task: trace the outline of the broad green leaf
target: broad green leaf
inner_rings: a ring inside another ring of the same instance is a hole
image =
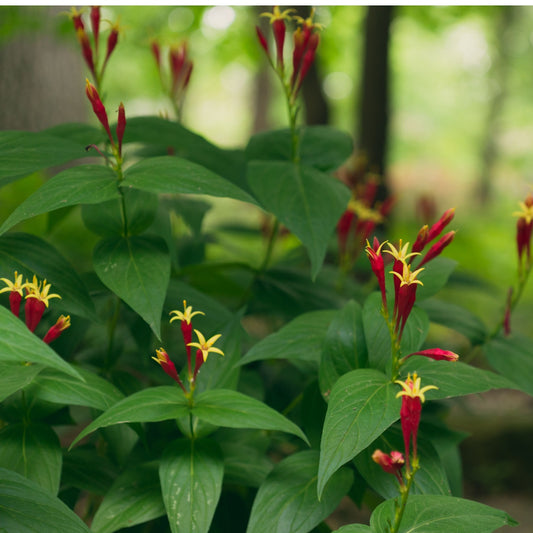
[[[64,374],[51,369],[44,369],[32,383],[32,394],[41,399],[49,402],[70,405],[83,405],[104,411],[123,398],[123,394],[109,382],[90,371],[80,368],[76,368],[84,380],[84,383]]]
[[[104,455],[95,446],[85,447],[79,447],[64,453],[61,480],[62,489],[71,487],[89,492],[100,496],[104,496],[110,488],[118,474],[118,467],[111,460],[108,454]]]
[[[58,370],[72,376],[82,379],[79,373],[46,344],[32,333],[22,321],[5,308],[0,306],[0,362],[10,362],[35,363]]]
[[[4,184],[42,169],[59,165],[72,160],[85,157],[89,155],[84,149],[87,143],[80,143],[41,132],[11,131],[0,131],[0,138],[0,184]]]
[[[334,384],[340,376],[352,370],[365,367],[367,363],[367,350],[364,335],[361,306],[351,299],[345,306],[333,319],[329,326],[325,339],[322,352],[319,373],[320,388],[323,394],[328,393]]]
[[[274,466],[267,454],[271,441],[264,431],[239,430],[232,428],[220,428],[216,434],[216,438],[221,448],[224,459],[224,476],[225,482],[258,488]]]
[[[95,248],[93,258],[95,271],[103,283],[139,314],[151,328],[159,339],[162,310],[170,275],[170,258],[163,240],[155,236],[132,236],[111,238],[100,241]]]
[[[342,469],[334,474],[323,491],[320,501],[316,498],[317,472],[319,455],[317,451],[310,450],[296,453],[286,458],[276,465],[258,491],[253,505],[248,526],[247,533],[306,533],[310,531],[332,513],[350,488],[353,480],[353,473],[348,469]]]
[[[127,230],[127,235],[136,235],[141,233],[151,225],[155,218],[158,206],[158,199],[157,195],[144,191],[133,189],[124,189],[123,194],[123,200],[117,199],[97,204],[87,204],[82,206],[82,215],[85,226],[94,233],[107,237],[119,236],[124,234],[124,218],[122,212],[122,201],[126,212]]]
[[[484,352],[489,363],[495,370],[518,385],[525,392],[533,396],[533,348],[531,339],[525,336],[514,333],[508,337],[500,335],[493,339],[484,346]]]
[[[351,137],[346,133],[328,126],[308,126],[300,130],[300,159],[303,164],[324,171],[331,171],[336,169],[344,163],[350,156],[353,150],[353,142]],[[263,132],[253,135],[246,149],[246,156],[249,161],[254,160],[271,160],[292,161],[292,132],[288,129]]]
[[[196,440],[180,439],[170,444],[163,453],[159,470],[161,489],[172,533],[207,533],[209,529],[221,492],[224,466],[222,455],[216,442],[200,439]]]
[[[349,524],[351,525],[346,525],[336,530],[335,529],[335,533],[374,533],[370,526],[365,525],[361,524]]]
[[[441,533],[445,532],[462,533],[490,533],[503,526],[508,525],[513,526],[518,524],[507,513],[477,502],[449,496],[435,495],[410,495],[408,499],[398,533]],[[393,523],[395,514],[395,500],[387,500],[377,507],[371,517],[370,526],[375,533],[387,533],[391,530],[389,523]]]
[[[18,390],[25,388],[28,384],[32,382],[35,377],[43,368],[42,366],[33,364],[29,365],[23,362],[0,362],[0,403],[2,401]]]
[[[85,147],[91,144],[98,144],[106,142],[107,136],[103,129],[83,123],[62,123],[42,131],[41,133],[48,136],[52,136],[73,141],[76,142]],[[94,153],[89,155],[94,155]]]
[[[156,461],[151,463],[137,464],[129,468],[118,477],[105,496],[92,521],[91,530],[95,533],[112,533],[120,529],[130,527],[165,515],[165,508],[163,502],[158,473],[159,465]]]
[[[49,533],[90,533],[89,529],[75,513],[71,510],[60,500],[31,481],[12,471],[0,468],[0,510],[0,528],[7,532],[28,533],[44,532]]]
[[[191,412],[201,420],[218,426],[240,428],[262,429],[276,431],[281,431],[295,435],[307,442],[307,438],[299,427],[279,413],[265,404],[251,397],[235,391],[223,389],[212,389],[198,395]]]
[[[375,292],[370,295],[365,302],[363,309],[363,315],[364,333],[368,350],[368,358],[371,367],[384,371],[391,362],[391,345],[390,334],[384,318],[381,313],[382,302],[380,293]],[[401,342],[401,350],[404,355],[417,351],[421,348],[429,329],[429,319],[424,311],[415,306],[412,310],[406,323]],[[392,313],[392,306],[389,311]]]
[[[85,436],[100,428],[116,424],[136,422],[154,422],[178,418],[186,415],[189,410],[186,399],[182,391],[176,387],[166,386],[162,386],[145,389],[131,395],[116,403],[85,428],[72,443],[71,447]]]
[[[148,117],[134,117],[128,120],[124,142],[140,142],[151,146],[155,145],[161,147],[166,154],[170,146],[174,154],[178,156],[199,164],[240,186],[241,177],[244,166],[244,156],[242,152],[237,150],[223,150],[212,144],[199,135],[187,129],[175,121],[164,119],[160,117],[146,116]]]
[[[329,325],[338,312],[330,309],[323,311],[311,311],[296,318],[276,332],[266,337],[253,346],[239,362],[240,366],[254,361],[268,359],[292,359],[310,362],[318,365],[321,356],[322,346]]]
[[[118,198],[117,177],[110,168],[96,165],[81,165],[63,171],[53,177],[23,202],[15,210],[0,227],[0,234],[5,232],[16,224],[29,218],[61,208],[73,205],[97,203]]]
[[[478,317],[465,308],[455,304],[431,298],[420,302],[419,306],[428,314],[430,321],[446,326],[464,335],[474,345],[482,344],[488,333],[484,324]]]
[[[332,388],[323,429],[320,451],[320,461],[318,477],[318,493],[319,497],[332,474],[363,450],[388,428],[399,416],[401,401],[395,397],[399,387],[391,383],[383,373],[372,369],[358,369],[341,376]]]
[[[435,361],[422,356],[414,356],[409,358],[402,370],[402,374],[405,378],[408,372],[417,372],[421,379],[422,386],[429,385],[435,385],[439,389],[429,391],[429,399],[437,399],[448,398],[483,392],[493,389],[506,388],[517,389],[517,386],[506,378],[492,372],[471,366],[461,362]]]
[[[22,423],[8,424],[0,433],[0,468],[5,468],[16,472],[34,482],[51,494],[57,494],[61,476],[62,452],[58,437],[49,425],[41,423],[32,422],[28,424]]]
[[[424,265],[424,270],[418,275],[418,279],[424,283],[417,291],[417,301],[421,301],[435,295],[437,293],[445,286],[450,276],[457,266],[457,261],[443,257],[437,257]]]
[[[96,320],[96,314],[93,302],[83,282],[70,263],[51,245],[39,237],[25,233],[10,233],[0,237],[0,267],[3,277],[11,279],[15,269],[20,274],[31,280],[34,273],[41,280],[46,279],[52,286],[50,293],[57,293],[61,296],[61,300],[57,299],[51,300],[50,309],[59,308],[74,315]]]
[[[381,467],[372,460],[372,455],[377,448],[388,454],[393,450],[403,451],[404,447],[402,433],[398,428],[390,428],[368,447],[355,457],[354,462],[359,472],[371,488],[385,499],[397,497],[398,493],[398,483],[394,475],[385,472]],[[450,489],[443,464],[431,443],[424,436],[423,432],[419,432],[417,443],[417,448],[420,461],[420,469],[416,475],[416,481],[413,486],[410,494],[437,494],[450,495]]]
[[[125,179],[121,183],[121,187],[131,187],[155,193],[178,194],[200,194],[218,197],[225,197],[255,204],[256,202],[253,197],[230,181],[223,178],[203,166],[181,158],[172,156],[163,156],[145,159],[128,168],[125,174]]]
[[[298,237],[307,250],[311,263],[311,277],[315,278],[321,268],[329,241],[339,219],[346,207],[350,197],[350,191],[341,182],[326,174],[310,167],[297,165],[287,162],[273,162],[251,161],[247,168],[247,178],[252,190],[264,208],[275,215],[286,227]]]

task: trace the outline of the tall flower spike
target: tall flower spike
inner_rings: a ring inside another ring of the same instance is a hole
[[[2,289],[0,289],[0,293],[9,292],[9,299],[11,312],[16,316],[19,317],[20,311],[20,305],[22,298],[23,294],[23,290],[27,284],[22,282],[23,276],[21,273],[20,276],[16,270],[14,274],[14,282],[6,278],[0,278],[0,281],[2,281],[7,285]]]
[[[39,323],[45,310],[49,305],[49,300],[52,298],[62,298],[57,294],[48,294],[52,284],[47,284],[45,279],[41,284],[34,275],[32,283],[26,282],[25,287],[27,291],[25,309],[25,318],[27,327],[33,332]]]
[[[430,385],[421,388],[421,379],[415,372],[412,378],[410,374],[405,382],[398,380],[394,381],[404,389],[397,393],[396,398],[402,397],[402,403],[400,413],[401,424],[405,449],[405,456],[408,469],[410,462],[410,445],[412,442],[413,454],[413,462],[417,457],[417,435],[420,419],[422,404],[425,400],[425,392],[434,389],[438,389],[436,386]]]

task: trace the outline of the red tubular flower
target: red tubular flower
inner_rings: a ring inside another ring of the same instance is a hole
[[[416,290],[418,285],[423,285],[421,281],[415,278],[424,268],[420,268],[413,272],[411,272],[410,266],[404,262],[401,276],[397,271],[392,271],[393,275],[398,279],[400,283],[395,299],[395,304],[393,316],[395,321],[395,330],[399,342],[401,339],[406,322],[414,305],[416,297]]]
[[[115,48],[117,44],[120,31],[120,27],[118,21],[112,26],[107,42],[107,47],[106,56],[101,71],[100,76],[102,76],[105,69],[108,61]]]
[[[392,451],[390,455],[385,453],[378,449],[376,449],[372,456],[373,461],[380,465],[385,472],[395,475],[399,482],[402,487],[404,484],[403,479],[400,472],[405,463],[405,459],[402,453],[397,451]]]
[[[48,344],[59,337],[63,331],[71,326],[70,320],[70,316],[61,315],[56,322],[48,331],[42,341]]]
[[[381,251],[382,246],[386,243],[386,241],[380,244],[377,238],[374,237],[372,248],[367,240],[367,246],[365,250],[370,261],[371,267],[378,281],[382,297],[382,302],[383,308],[388,314],[387,306],[385,282],[384,261]]]
[[[415,242],[413,245],[412,250],[413,253],[420,253],[428,242],[429,232],[429,228],[427,224],[420,229]],[[412,258],[408,261],[411,262]]]
[[[84,30],[84,24],[82,18],[83,10],[79,11],[74,7],[70,8],[70,12],[66,13],[72,21],[74,26],[76,33],[79,29]]]
[[[95,87],[86,78],[86,92],[87,96],[93,107],[93,111],[101,123],[104,127],[113,146],[115,145],[114,141],[111,134],[106,110]]]
[[[439,235],[440,235],[444,228],[450,223],[454,216],[455,212],[455,208],[450,208],[444,212],[440,219],[429,229],[429,233],[428,237],[427,242],[430,242]]]
[[[57,294],[49,294],[49,292],[51,285],[46,283],[46,279],[42,283],[42,288],[35,275],[31,283],[26,282],[25,286],[27,294],[26,296],[25,311],[25,319],[27,327],[33,332],[39,323],[45,310],[49,305],[49,300],[52,298],[62,298]]]
[[[77,37],[80,44],[82,50],[82,54],[87,65],[93,77],[96,78],[96,74],[95,67],[92,50],[87,34],[83,28],[79,28],[77,31]]]
[[[434,360],[440,360],[451,361],[453,362],[459,360],[459,355],[455,353],[448,350],[444,350],[439,348],[435,348],[431,349],[428,349],[411,353],[405,356],[404,360],[412,356],[417,355],[425,356]]]
[[[533,226],[533,195],[529,194],[525,201],[519,203],[521,211],[513,213],[513,216],[518,216],[517,224],[516,239],[518,252],[519,272],[522,272],[523,258],[525,254],[527,268],[529,268],[531,261],[530,247],[531,245],[531,238]]]
[[[157,357],[152,357],[152,359],[156,361],[162,367],[166,374],[176,381],[183,391],[186,393],[186,390],[181,380],[173,362],[170,359],[168,355],[164,349],[160,348],[161,349],[156,350]]]
[[[119,106],[118,113],[118,118],[116,130],[118,145],[118,152],[120,158],[122,154],[122,142],[125,130],[126,124],[126,120],[124,107],[122,101]]]
[[[0,278],[0,281],[3,281],[7,286],[0,290],[0,293],[9,292],[9,299],[11,312],[16,316],[19,317],[20,311],[20,305],[22,298],[23,294],[23,290],[26,286],[26,283],[22,283],[23,275],[15,271],[14,274],[15,281],[14,282],[6,278]]]
[[[282,72],[284,68],[284,60],[283,56],[285,36],[286,32],[286,28],[285,21],[281,18],[272,21],[272,28],[276,44],[277,58],[277,66]]]
[[[96,6],[92,6],[90,14],[91,25],[94,37],[96,54],[98,52],[99,33],[100,23],[100,7]]]
[[[297,95],[300,89],[309,69],[313,63],[319,42],[319,36],[316,32],[310,35],[304,55],[301,63],[301,67],[298,74],[294,89],[294,95]]]
[[[441,237],[427,252],[418,266],[420,267],[436,257],[441,254],[444,248],[449,245],[452,241],[455,235],[456,231],[450,231]]]
[[[389,243],[389,250],[385,250],[385,252],[393,256],[394,260],[392,273],[394,274],[395,302],[397,302],[401,282],[401,278],[404,268],[404,264],[409,263],[411,258],[419,254],[413,252],[408,254],[409,243],[404,244],[400,238],[398,248]],[[396,310],[396,303],[395,308]]]
[[[417,459],[417,435],[420,419],[422,404],[425,400],[424,392],[438,387],[431,385],[420,388],[421,380],[414,372],[412,379],[410,374],[405,382],[398,380],[394,382],[401,385],[403,390],[397,393],[396,397],[402,397],[402,403],[400,413],[401,424],[405,449],[405,457],[407,464],[409,469],[410,445],[412,442],[413,454],[413,460]]]
[[[267,40],[260,28],[256,25],[256,30],[259,41],[261,46],[264,50],[269,58],[270,56],[269,49]]]

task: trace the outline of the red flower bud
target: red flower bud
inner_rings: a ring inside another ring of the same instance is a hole
[[[440,219],[429,229],[429,233],[427,242],[430,242],[440,234],[446,226],[450,223],[454,216],[455,208],[450,208],[444,212]]]
[[[49,329],[42,341],[48,344],[59,337],[64,330],[70,327],[70,316],[61,315],[53,326]]]
[[[283,57],[284,43],[286,30],[285,21],[282,19],[277,19],[272,21],[272,29],[274,34],[274,38],[276,43],[277,57],[277,67],[283,71],[284,66],[283,63]]]
[[[256,30],[257,34],[260,44],[268,56],[269,56],[268,42],[260,28],[256,25]]]
[[[104,127],[107,133],[112,145],[114,145],[114,141],[111,134],[107,114],[105,108],[95,87],[86,79],[86,92],[87,96],[93,107],[93,111],[101,123]]]
[[[395,475],[402,487],[404,483],[402,478],[400,472],[405,463],[405,459],[402,453],[397,451],[392,451],[390,455],[385,453],[378,449],[376,449],[372,456],[373,461],[380,465],[385,472]]]
[[[452,241],[455,235],[456,231],[450,231],[441,237],[428,251],[418,266],[420,267],[426,263],[433,259],[441,253],[445,247],[449,245]]]
[[[162,367],[166,374],[176,381],[183,391],[186,393],[186,390],[181,380],[173,362],[170,359],[168,355],[164,349],[160,348],[161,349],[156,350],[157,357],[152,357],[152,359],[156,361]]]
[[[95,45],[95,49],[97,53],[98,50],[99,35],[100,19],[100,7],[94,6],[91,9],[90,16],[91,24],[94,37]]]
[[[102,68],[102,72],[104,70],[109,58],[113,52],[117,44],[120,29],[117,22],[112,27],[107,43],[107,50],[105,59],[104,64]]]
[[[451,361],[453,362],[458,360],[459,356],[455,353],[448,350],[444,350],[439,348],[432,349],[428,349],[411,353],[404,358],[404,360],[414,355],[419,355],[424,356],[438,361],[440,360]]]
[[[415,242],[413,245],[412,250],[413,253],[420,253],[428,242],[429,232],[429,228],[427,224],[420,229]],[[411,260],[412,262],[412,257]]]
[[[118,143],[118,151],[120,157],[122,153],[122,142],[126,125],[126,120],[124,107],[122,101],[119,106],[118,113],[118,118],[116,130],[117,137]]]
[[[25,305],[25,321],[27,326],[29,330],[33,332],[36,328],[39,323],[46,308],[46,306],[44,302],[36,298],[27,298]]]
[[[86,33],[82,27],[77,30],[77,37],[80,44],[82,50],[82,54],[87,65],[90,71],[94,78],[96,77],[95,68],[93,57],[92,50],[89,40]]]

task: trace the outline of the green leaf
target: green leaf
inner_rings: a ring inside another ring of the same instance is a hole
[[[65,488],[74,488],[92,493],[103,497],[110,488],[117,476],[117,467],[110,459],[107,455],[103,456],[99,450],[94,446],[90,447],[80,447],[65,453],[63,459],[63,466],[61,478],[61,484],[62,490]]]
[[[365,302],[363,309],[363,315],[364,333],[367,345],[369,362],[371,367],[385,371],[391,363],[391,343],[389,331],[385,320],[381,313],[382,302],[380,293],[375,292],[370,295]],[[427,335],[429,328],[429,319],[424,311],[415,306],[412,310],[406,323],[401,342],[401,352],[406,355],[420,349]]]
[[[224,465],[221,453],[217,444],[213,441],[180,439],[171,443],[164,452],[161,461],[159,472],[163,497],[172,533],[207,533],[209,529],[221,492]]]
[[[320,360],[323,342],[330,323],[338,312],[330,309],[323,311],[311,311],[296,318],[276,332],[266,337],[253,346],[237,364],[243,365],[254,361],[268,359],[289,359],[300,360],[318,364]]]
[[[241,151],[220,149],[197,134],[185,128],[176,122],[158,117],[134,117],[128,120],[124,142],[140,142],[150,145],[156,145],[162,147],[167,152],[168,147],[171,147],[176,155],[197,163],[233,182],[240,186],[240,176],[243,172],[244,162],[244,157]]]
[[[31,365],[21,362],[0,362],[0,403],[2,401],[18,390],[25,388],[28,384],[32,382],[35,377],[43,368],[41,365]]]
[[[365,367],[367,363],[367,350],[364,336],[361,305],[351,299],[345,306],[334,318],[330,324],[324,341],[319,372],[319,379],[320,389],[323,394],[328,393],[334,384],[340,376],[352,370]]]
[[[0,468],[7,468],[33,481],[45,490],[51,494],[57,494],[61,476],[62,452],[58,437],[49,425],[32,422],[28,424],[22,423],[8,424],[0,433]]]
[[[251,161],[247,168],[247,178],[252,190],[265,209],[273,214],[292,232],[298,237],[307,250],[311,263],[311,277],[315,278],[322,265],[329,242],[336,225],[346,207],[350,197],[349,189],[334,178],[315,169],[286,162],[271,162]]]
[[[414,356],[409,358],[402,370],[402,375],[407,375],[408,372],[417,372],[422,379],[422,386],[429,385],[435,385],[439,389],[428,391],[429,399],[439,399],[448,398],[483,392],[493,389],[506,388],[517,389],[517,386],[506,378],[489,371],[481,369],[459,362],[435,361],[422,356]]]
[[[137,464],[129,468],[118,477],[105,496],[92,521],[91,530],[95,533],[112,533],[120,529],[134,526],[165,515],[165,508],[163,502],[158,473],[159,465],[156,461],[151,463]]]
[[[373,531],[369,526],[361,524],[351,524],[343,526],[342,527],[336,530],[335,529],[335,533],[373,533]]]
[[[320,502],[317,498],[317,471],[319,455],[317,451],[310,450],[296,453],[286,458],[276,465],[258,491],[253,505],[248,526],[247,533],[305,533],[310,531],[332,513],[349,490],[353,480],[353,473],[348,469],[341,469],[331,478],[324,490]]]
[[[217,426],[240,428],[262,429],[276,431],[281,431],[298,436],[307,443],[307,438],[299,427],[279,413],[265,404],[249,396],[235,391],[223,389],[213,389],[201,393],[195,400],[192,413],[201,420],[208,422]]]
[[[132,236],[111,238],[100,241],[95,248],[93,258],[95,271],[103,283],[139,314],[151,328],[159,339],[162,310],[170,275],[170,258],[163,240],[155,236]]]
[[[16,271],[31,280],[34,273],[41,279],[45,279],[53,286],[50,292],[60,294],[61,300],[55,299],[51,305],[74,315],[96,320],[96,313],[94,304],[83,282],[70,263],[51,245],[39,237],[25,233],[10,233],[0,237],[0,269],[4,277],[11,278],[11,273]]]
[[[0,168],[0,186],[4,184],[42,169],[59,165],[72,160],[88,156],[84,148],[87,143],[78,143],[48,134],[42,132],[38,133],[22,131],[0,131],[0,160],[2,164]]]
[[[121,187],[131,187],[155,193],[178,194],[202,194],[217,197],[231,198],[249,203],[256,204],[255,199],[245,191],[234,184],[202,166],[184,159],[172,156],[163,156],[145,159],[128,168],[125,174],[125,178],[121,183]]]
[[[69,376],[51,369],[44,369],[32,383],[32,393],[37,397],[48,402],[70,405],[79,405],[91,407],[104,411],[123,398],[123,394],[109,382],[90,371],[78,367],[79,373],[85,381],[81,382]]]
[[[78,143],[82,146],[86,147],[91,144],[98,144],[106,142],[107,136],[103,129],[83,123],[74,123],[62,123],[42,131],[41,133],[48,136],[58,137],[62,139],[66,139]]]
[[[513,526],[518,524],[506,513],[474,501],[449,496],[435,495],[412,495],[408,499],[398,533],[441,533],[445,532],[462,533],[489,533],[505,525]],[[395,500],[387,500],[377,507],[371,517],[370,523],[372,530],[378,533],[385,533],[391,530],[389,523],[393,523],[395,514]]]
[[[386,499],[396,497],[398,493],[398,483],[394,475],[385,472],[381,467],[372,460],[372,455],[377,448],[388,454],[393,450],[404,450],[402,432],[396,428],[390,428],[368,447],[355,457],[354,462],[359,472],[371,488],[375,490],[379,495]],[[431,443],[420,432],[418,436],[417,443],[418,456],[420,457],[420,469],[416,475],[416,480],[409,494],[437,494],[450,495],[450,489],[444,468],[437,453]]]
[[[116,403],[85,428],[76,438],[71,445],[71,447],[85,436],[100,428],[116,424],[136,422],[154,422],[178,418],[186,415],[189,411],[187,401],[182,391],[176,387],[166,386],[161,386],[145,389],[131,395]]]
[[[324,171],[333,171],[343,164],[350,156],[353,150],[353,142],[351,136],[346,133],[328,126],[307,126],[301,130],[300,149],[300,159],[303,164]],[[290,129],[281,130],[262,132],[252,136],[246,150],[246,156],[249,161],[254,160],[273,161],[271,160],[292,161],[292,134]]]
[[[82,215],[85,226],[92,232],[106,237],[113,236],[119,236],[124,234],[124,222],[122,212],[122,200],[117,199],[95,204],[82,206]],[[150,226],[154,220],[158,206],[158,199],[157,195],[134,189],[124,189],[123,194],[123,204],[126,212],[127,228],[128,235],[140,234]]]
[[[484,352],[489,363],[495,370],[518,385],[525,392],[533,396],[533,350],[531,338],[515,333],[514,333],[508,337],[500,335],[493,339],[484,346]]]
[[[483,343],[488,333],[484,324],[479,318],[468,310],[458,305],[447,302],[434,299],[422,300],[419,305],[428,315],[430,321],[440,324],[457,331],[462,334],[470,341],[472,345],[477,345]]]
[[[372,369],[358,369],[341,376],[332,388],[322,434],[318,480],[318,493],[319,497],[332,474],[345,463],[353,458],[370,444],[394,422],[399,418],[401,401],[396,398],[397,386],[391,383],[383,373]]]
[[[71,510],[60,500],[31,481],[12,471],[0,468],[0,507],[2,511],[0,515],[0,527],[9,532],[26,533],[44,532],[49,533],[90,533],[89,529],[75,513]]]
[[[423,286],[417,290],[417,301],[421,301],[435,295],[437,293],[445,286],[450,276],[457,266],[457,261],[443,257],[437,257],[424,265],[424,270],[418,275],[418,279],[423,282]]]
[[[30,331],[21,320],[16,317],[8,310],[0,306],[0,362],[25,362],[35,363],[49,367],[77,378],[82,379],[79,373],[52,350],[48,345],[44,343]]]
[[[116,175],[110,168],[96,165],[82,165],[65,170],[54,176],[35,192],[22,202],[0,227],[0,234],[4,233],[16,224],[29,218],[61,208],[73,205],[97,203],[118,198],[117,183]]]

